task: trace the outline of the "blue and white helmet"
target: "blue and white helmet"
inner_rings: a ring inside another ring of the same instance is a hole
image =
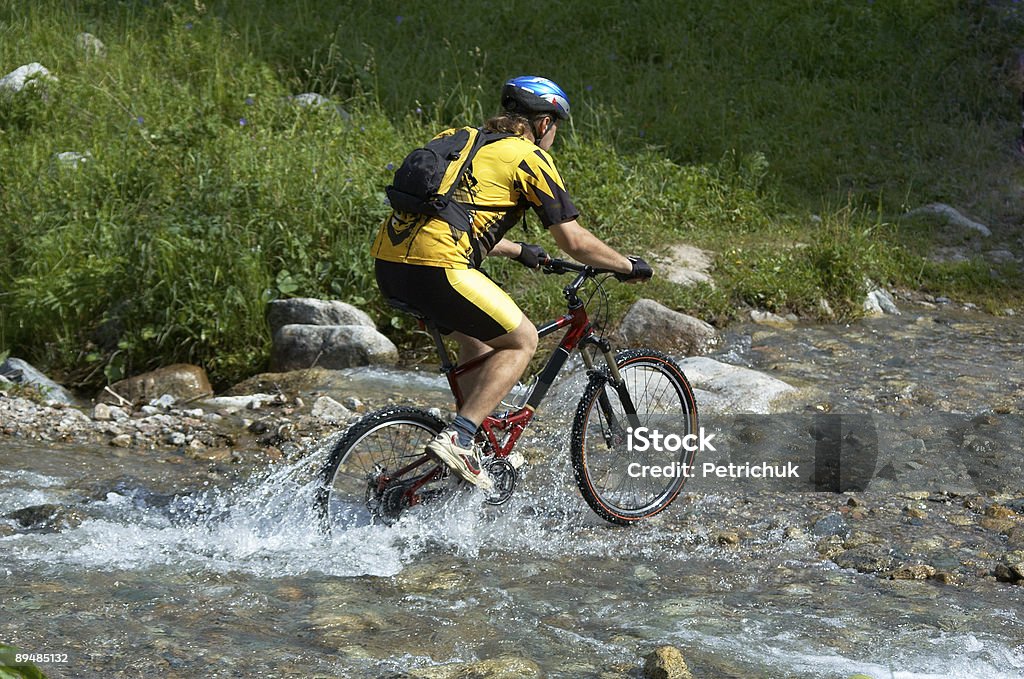
[[[550,113],[563,120],[568,119],[570,114],[570,107],[568,98],[564,91],[554,82],[546,78],[535,76],[519,76],[506,81],[502,90],[501,105],[504,110],[528,116],[540,113]]]

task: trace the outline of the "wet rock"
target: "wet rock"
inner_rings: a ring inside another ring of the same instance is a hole
[[[843,516],[837,513],[833,513],[825,516],[815,522],[812,531],[815,536],[834,536],[847,537],[850,533],[850,528]]]
[[[624,317],[617,334],[626,346],[647,346],[658,350],[692,356],[704,353],[719,341],[719,335],[712,326],[701,320],[672,310],[653,300],[641,299],[634,303]]]
[[[645,662],[643,670],[645,679],[692,679],[692,675],[680,650],[673,646],[666,645],[657,648],[645,657]]]
[[[862,573],[876,574],[889,571],[892,567],[894,560],[884,547],[876,545],[865,545],[856,548],[843,551],[834,557],[833,561],[841,568],[852,569]]]
[[[332,398],[328,396],[322,396],[315,401],[311,410],[311,416],[328,424],[338,424],[346,422],[353,417],[353,413],[343,405]]]
[[[740,537],[738,533],[730,531],[720,532],[716,537],[716,541],[719,545],[728,546],[737,545],[740,541]]]
[[[936,570],[933,566],[925,564],[915,564],[901,567],[892,572],[892,578],[899,580],[924,580],[932,578],[936,574]]]
[[[358,308],[344,302],[309,298],[293,298],[295,299],[275,300],[268,304],[267,319],[272,335],[286,325],[346,326],[363,326],[371,328],[376,327],[370,316]]]
[[[689,357],[678,363],[697,392],[696,397],[703,414],[724,414],[749,413],[768,414],[773,412],[773,404],[784,396],[795,394],[797,390],[785,382],[751,369],[727,364],[705,357]]]
[[[522,658],[506,656],[474,662],[455,663],[414,670],[409,670],[409,676],[418,679],[530,679],[544,677],[543,673],[537,664],[530,660]]]
[[[198,366],[186,364],[175,364],[119,381],[111,385],[97,396],[97,402],[121,404],[125,401],[132,403],[148,403],[165,395],[172,396],[178,403],[211,396],[213,391],[205,370]]]
[[[759,310],[750,310],[750,319],[755,323],[779,329],[792,329],[794,326],[793,322],[776,314],[767,311]]]
[[[15,383],[36,388],[45,399],[71,405],[74,400],[70,392],[46,376],[27,362],[17,358],[9,357],[0,366],[0,374]]]
[[[81,511],[61,505],[49,504],[43,504],[22,508],[5,515],[5,518],[15,521],[24,529],[33,530],[51,530],[56,531],[78,527],[86,517]]]
[[[132,445],[133,439],[131,435],[127,434],[120,434],[113,437],[110,442],[110,445],[121,448],[127,448]]]
[[[369,365],[391,365],[398,361],[397,347],[386,337],[374,328],[358,325],[327,326],[291,324],[281,327],[274,335],[271,356],[272,370],[285,371],[315,367],[338,369]]]
[[[999,563],[994,570],[994,574],[997,581],[1015,584],[1020,584],[1024,583],[1024,563]]]

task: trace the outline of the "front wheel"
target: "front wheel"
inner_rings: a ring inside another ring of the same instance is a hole
[[[392,407],[368,414],[351,426],[335,445],[320,472],[321,484],[316,500],[316,508],[325,533],[373,523],[393,523],[408,505],[408,497],[419,484],[438,471],[438,464],[425,454],[425,446],[445,425],[440,419],[422,410],[409,407]]]
[[[692,389],[680,368],[667,356],[649,349],[619,351],[615,359],[623,381],[616,387],[605,372],[593,375],[579,403],[573,425],[571,444],[571,458],[576,481],[586,502],[599,516],[612,523],[626,525],[657,514],[671,504],[682,488],[694,459],[694,446],[680,445],[698,431],[697,409]],[[658,445],[654,445],[654,431],[662,435]]]

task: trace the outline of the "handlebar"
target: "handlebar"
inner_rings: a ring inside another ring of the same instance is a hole
[[[611,270],[601,269],[567,260],[549,257],[540,262],[540,267],[544,274],[562,274],[570,272],[582,273],[587,278],[606,273],[614,274],[615,272]]]

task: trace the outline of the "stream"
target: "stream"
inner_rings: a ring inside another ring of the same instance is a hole
[[[311,472],[329,451],[330,439],[300,459],[241,471],[155,450],[128,450],[0,438],[0,518],[0,576],[4,577],[0,640],[28,653],[55,653],[61,661],[38,664],[48,677],[530,677],[586,678],[642,677],[643,656],[664,643],[679,647],[695,677],[947,678],[1024,677],[1024,587],[992,576],[996,564],[1024,559],[1024,455],[1024,321],[931,308],[844,326],[803,326],[786,330],[753,325],[733,327],[714,358],[762,371],[801,388],[775,426],[806,435],[806,422],[823,414],[869,414],[877,441],[877,474],[861,493],[827,493],[758,485],[692,484],[665,513],[626,529],[603,524],[580,499],[565,452],[577,395],[571,383],[556,390],[524,440],[531,465],[511,502],[488,508],[472,492],[407,512],[395,526],[365,525],[325,539],[313,529]],[[432,375],[404,376],[363,370],[340,379],[339,394],[387,394],[408,388],[443,403],[443,385]],[[11,516],[36,506],[53,507],[53,515],[27,528]],[[867,553],[894,563],[882,569],[856,561]],[[729,416],[707,414],[706,426],[733,427]]]

